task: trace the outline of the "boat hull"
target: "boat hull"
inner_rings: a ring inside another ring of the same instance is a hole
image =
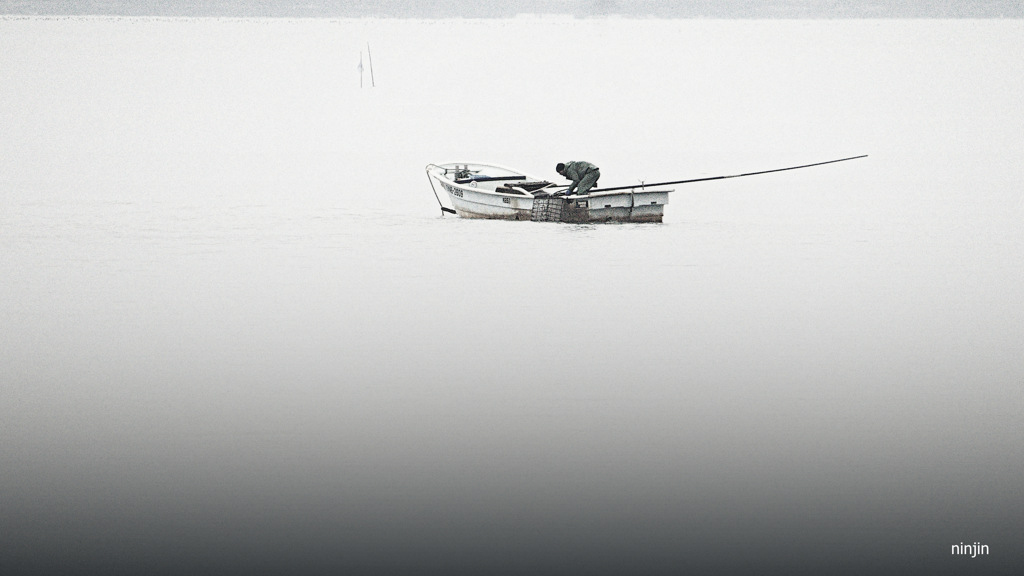
[[[662,222],[665,206],[668,202],[669,190],[653,190],[649,191],[598,193],[585,197],[570,197],[570,207],[566,221],[575,222],[579,221],[594,222],[647,222],[658,223]]]
[[[530,220],[534,201],[532,197],[491,193],[475,190],[468,186],[461,186],[451,183],[441,181],[441,187],[447,192],[452,205],[458,215],[465,218],[519,220]]]
[[[516,185],[533,177],[511,169],[495,165],[472,163],[453,163],[427,166],[427,174],[436,195],[439,189],[445,192],[457,216],[465,218],[546,221],[573,223],[594,223],[613,222],[658,223],[662,221],[670,190],[649,190],[640,188],[607,192],[597,192],[584,196],[550,196],[544,188],[530,192]],[[550,186],[554,191],[560,187]]]

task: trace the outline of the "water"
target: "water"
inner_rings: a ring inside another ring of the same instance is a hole
[[[1020,563],[1024,310],[1022,155],[1024,71],[1021,21],[702,21],[525,19],[489,21],[11,18],[0,20],[0,244],[0,479],[5,573],[36,571],[493,573],[749,571],[1008,573]],[[554,178],[554,162],[583,158],[601,165],[604,185],[739,173],[861,154],[870,158],[830,166],[679,187],[661,225],[581,226],[442,218],[422,169],[427,162],[488,159]],[[359,89],[356,63],[370,41],[377,87]],[[949,555],[951,544],[989,544],[993,554],[973,559]]]

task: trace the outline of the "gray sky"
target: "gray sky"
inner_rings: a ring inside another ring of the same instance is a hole
[[[0,13],[56,15],[64,14],[95,15],[334,17],[388,16],[393,17],[508,17],[523,13],[560,14],[591,16],[614,14],[637,17],[687,18],[696,17],[737,18],[861,18],[872,17],[895,18],[1024,18],[1024,3],[1020,0],[937,0],[926,2],[915,0],[776,0],[767,2],[760,0],[509,0],[498,3],[467,0],[310,0],[303,2],[288,0],[265,0],[258,2],[246,0],[0,0]]]

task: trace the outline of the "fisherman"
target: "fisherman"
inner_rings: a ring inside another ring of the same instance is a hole
[[[573,182],[564,193],[554,194],[568,196],[573,194],[584,195],[595,185],[600,177],[600,172],[598,167],[591,163],[584,161],[570,161],[566,163],[558,163],[556,167],[556,172]]]

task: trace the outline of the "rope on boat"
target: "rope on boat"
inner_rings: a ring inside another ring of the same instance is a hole
[[[445,207],[441,201],[435,188],[433,180],[430,175],[430,167],[438,168],[442,168],[434,164],[428,164],[425,169],[427,177],[433,192],[438,202],[442,212],[442,217],[445,213],[458,214],[455,210]]]

